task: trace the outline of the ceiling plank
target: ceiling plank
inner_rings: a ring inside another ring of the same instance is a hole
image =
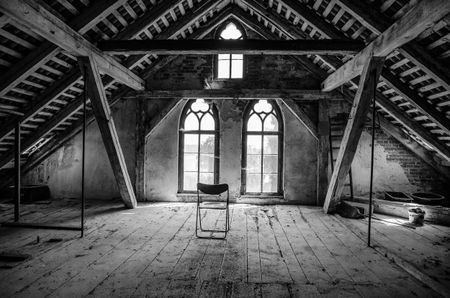
[[[322,85],[323,91],[330,91],[360,75],[367,59],[373,54],[375,56],[386,56],[395,49],[412,40],[420,34],[421,32],[434,25],[434,23],[445,16],[450,10],[450,1],[432,0],[428,0],[420,2],[399,20],[392,25],[375,39],[363,50],[352,59],[347,62],[324,80]]]
[[[59,19],[33,0],[10,0],[10,1],[0,1],[0,10],[6,15],[18,21],[48,40],[69,52],[79,56],[92,56],[98,64],[101,71],[106,74],[112,77],[121,83],[130,87],[136,90],[144,90],[144,81],[112,57],[103,53],[80,34]]]
[[[372,100],[375,95],[375,88],[384,63],[384,57],[370,57],[363,69],[357,91],[344,133],[334,169],[328,188],[323,207],[326,214],[333,210],[340,197],[356,151],[362,131],[363,131]]]
[[[110,161],[111,165],[121,197],[126,207],[131,208],[137,208],[137,203],[133,187],[131,181],[114,122],[97,65],[94,57],[79,57],[80,64],[83,68],[86,75],[85,80],[87,84],[89,97],[91,101],[92,109],[102,137],[104,145]]]

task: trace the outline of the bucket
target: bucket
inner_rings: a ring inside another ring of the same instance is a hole
[[[419,208],[412,208],[408,210],[409,220],[410,223],[412,224],[419,225],[423,225],[425,213],[426,212]]]

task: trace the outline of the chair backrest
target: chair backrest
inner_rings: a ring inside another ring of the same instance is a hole
[[[197,183],[197,189],[202,192],[206,194],[214,195],[218,195],[228,190],[229,189],[228,184],[209,184]]]

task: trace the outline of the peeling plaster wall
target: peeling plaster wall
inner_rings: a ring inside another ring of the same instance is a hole
[[[77,198],[81,196],[81,171],[82,137],[80,132],[35,168],[23,177],[23,184],[48,184],[53,198]],[[97,123],[95,121],[87,127],[86,134],[86,164],[85,179],[86,195],[87,199],[109,199],[120,196],[116,184],[109,160],[107,155]],[[113,112],[113,116],[131,180],[134,181],[135,173],[135,148],[134,141],[136,106],[134,101],[120,101],[114,107]]]
[[[177,107],[146,141],[145,175],[145,199],[151,201],[177,201],[184,200],[183,196],[177,196],[178,186],[178,145],[179,139],[178,135],[179,121],[184,104]],[[304,204],[315,204],[316,198],[316,150],[317,146],[315,140],[301,123],[287,110],[282,110],[285,128],[284,137],[284,160],[283,164],[284,174],[284,199],[288,201]],[[247,102],[236,100],[228,100],[226,101],[214,101],[219,111],[220,123],[220,164],[219,179],[221,183],[228,183],[230,187],[230,195],[232,199],[240,197],[241,181],[241,171],[243,110]]]

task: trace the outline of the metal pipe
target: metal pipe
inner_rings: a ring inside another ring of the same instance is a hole
[[[17,121],[15,129],[15,159],[14,163],[15,177],[14,203],[14,221],[17,222],[20,220],[20,211],[21,189],[21,162],[20,158],[21,152],[21,130],[20,123],[21,122]]]
[[[372,114],[372,139],[371,158],[370,179],[369,200],[369,207],[368,228],[368,245],[370,248],[371,244],[371,230],[372,210],[372,201],[373,197],[372,193],[373,189],[373,181],[374,159],[374,145],[375,139],[376,105],[376,87],[377,83],[375,79],[374,81],[373,99]],[[370,75],[376,76],[376,75],[375,71]]]
[[[83,76],[84,80],[84,84],[83,89],[84,87],[83,98],[83,116],[82,139],[82,171],[81,176],[82,174],[81,181],[81,237],[84,237],[85,215],[85,154],[86,132],[86,110],[87,86],[86,67],[83,67],[84,72]]]

